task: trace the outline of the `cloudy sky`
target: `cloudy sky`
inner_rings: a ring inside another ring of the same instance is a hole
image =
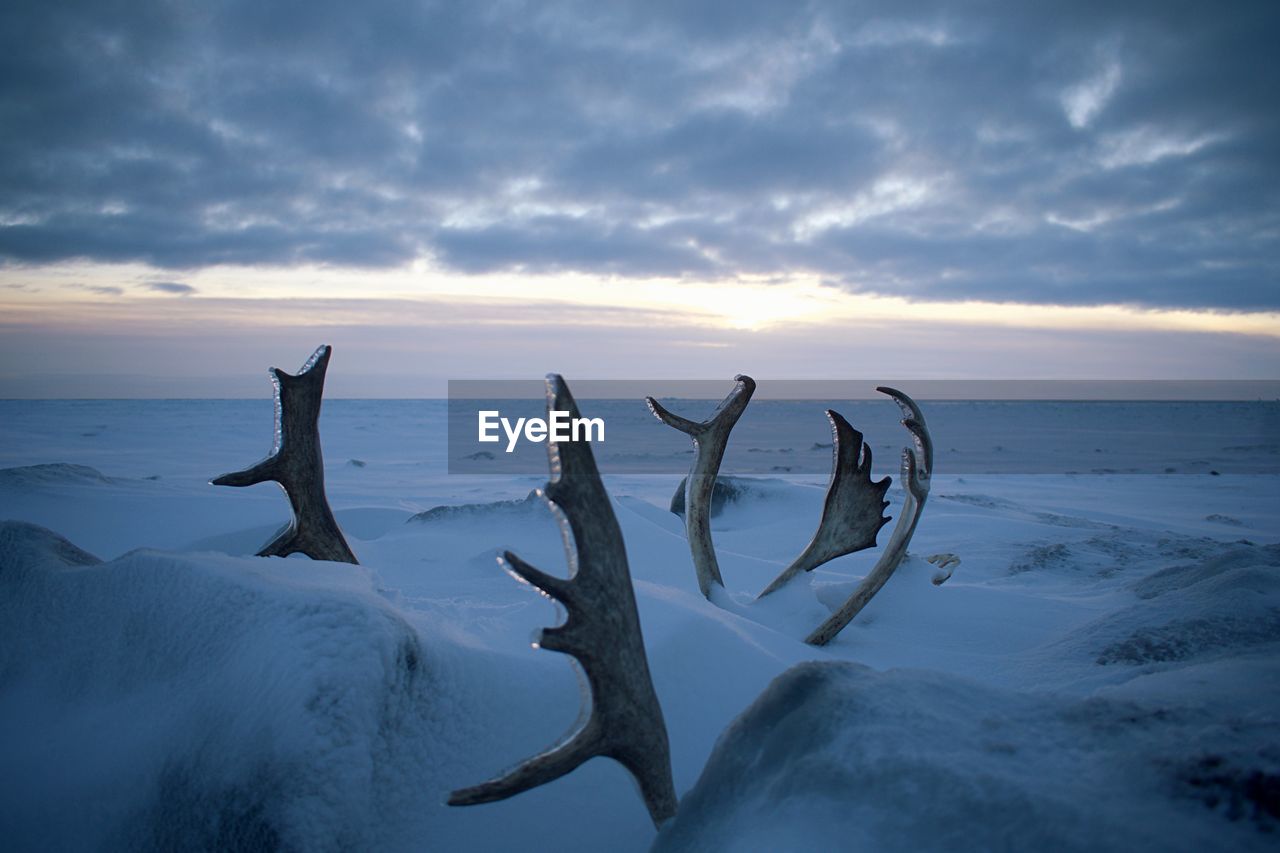
[[[295,369],[318,343],[335,344],[331,393],[398,397],[433,392],[444,377],[584,376],[969,377],[1263,378],[1280,375],[1280,4],[1269,2],[792,2],[671,0],[559,2],[8,0],[0,23],[0,396],[256,395],[267,363]]]

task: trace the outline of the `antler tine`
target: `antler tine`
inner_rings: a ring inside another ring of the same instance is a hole
[[[657,400],[651,397],[646,397],[646,402],[651,412],[663,423],[691,436],[697,436],[705,430],[704,425],[674,414],[661,405]]]
[[[831,409],[826,414],[831,423],[833,435],[833,468],[818,529],[805,549],[757,598],[762,598],[779,589],[799,574],[809,571],[837,557],[874,547],[879,530],[891,519],[882,515],[889,502],[883,499],[892,480],[888,476],[875,483],[870,479],[872,456],[871,447],[864,442],[862,434],[852,427],[844,417]]]
[[[668,734],[650,674],[621,531],[587,441],[547,443],[552,476],[543,493],[560,511],[571,575],[567,578],[552,577],[508,552],[503,558],[508,569],[564,604],[568,614],[563,625],[542,630],[538,646],[573,656],[580,663],[590,686],[591,711],[585,724],[565,742],[525,762],[500,778],[453,792],[449,805],[471,805],[503,799],[566,775],[594,756],[609,756],[623,765],[636,778],[654,824],[660,826],[675,813],[677,802],[672,778]],[[578,407],[561,376],[548,376],[548,408],[579,417]]]
[[[673,414],[651,397],[645,398],[649,408],[659,420],[691,436],[694,443],[695,453],[689,475],[686,479],[685,508],[686,529],[700,591],[710,599],[712,585],[724,586],[716,557],[710,529],[711,504],[714,486],[730,433],[750,401],[756,387],[755,381],[747,375],[736,375],[737,386],[725,398],[709,420],[697,423]]]
[[[527,760],[502,777],[452,792],[448,801],[449,806],[477,805],[502,800],[553,781],[571,772],[590,758],[600,754],[595,733],[588,730],[589,726],[583,728],[569,740],[554,748]]]
[[[923,470],[926,478],[932,473],[934,459],[934,450],[932,441],[926,427],[922,410],[914,400],[899,390],[886,386],[878,386],[876,390],[893,398],[902,411],[904,417],[903,424],[912,434],[917,451],[924,463]]]
[[[914,448],[904,448],[902,455],[902,474],[905,493],[903,509],[889,541],[876,564],[843,605],[804,640],[812,645],[825,645],[850,623],[890,578],[904,558],[929,493],[933,460],[933,443],[921,410],[909,396],[893,388],[879,387],[879,391],[893,397],[904,413],[903,424],[912,435]]]
[[[273,480],[281,486],[290,502],[293,517],[288,528],[258,552],[258,556],[285,556],[299,551],[314,559],[358,563],[334,519],[325,494],[323,464],[318,426],[324,383],[331,352],[331,346],[321,345],[294,376],[275,368],[270,368],[275,394],[275,438],[271,455],[247,469],[223,475],[211,481],[213,485],[242,487]]]

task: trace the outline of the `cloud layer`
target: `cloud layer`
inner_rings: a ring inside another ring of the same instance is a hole
[[[1070,3],[1051,10],[1027,3],[529,2],[127,2],[17,2],[0,11],[0,259],[13,263],[140,261],[176,271],[218,264],[393,267],[421,258],[460,273],[512,270],[711,279],[816,273],[849,290],[922,298],[1253,309],[1280,309],[1280,112],[1275,109],[1280,10],[1274,3]]]

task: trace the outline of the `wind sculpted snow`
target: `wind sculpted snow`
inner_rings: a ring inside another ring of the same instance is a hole
[[[1245,715],[1215,721],[1200,713],[1097,698],[1083,700],[1000,690],[935,672],[896,670],[882,673],[850,663],[816,662],[798,665],[777,679],[723,734],[699,782],[685,798],[675,821],[662,832],[654,851],[734,850],[787,851],[824,850],[928,851],[1017,849],[1067,851],[1126,850],[1273,850],[1276,787],[1280,782],[1280,740],[1271,721]]]

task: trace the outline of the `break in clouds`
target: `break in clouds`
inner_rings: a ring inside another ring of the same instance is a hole
[[[626,277],[814,274],[852,290],[922,298],[1253,309],[1279,309],[1277,236],[1280,220],[1277,6],[1273,3],[1030,3],[547,2],[25,2],[5,3],[0,25],[0,255],[9,263],[140,261],[173,271],[215,264],[392,267],[423,257],[452,272],[569,271]]]

